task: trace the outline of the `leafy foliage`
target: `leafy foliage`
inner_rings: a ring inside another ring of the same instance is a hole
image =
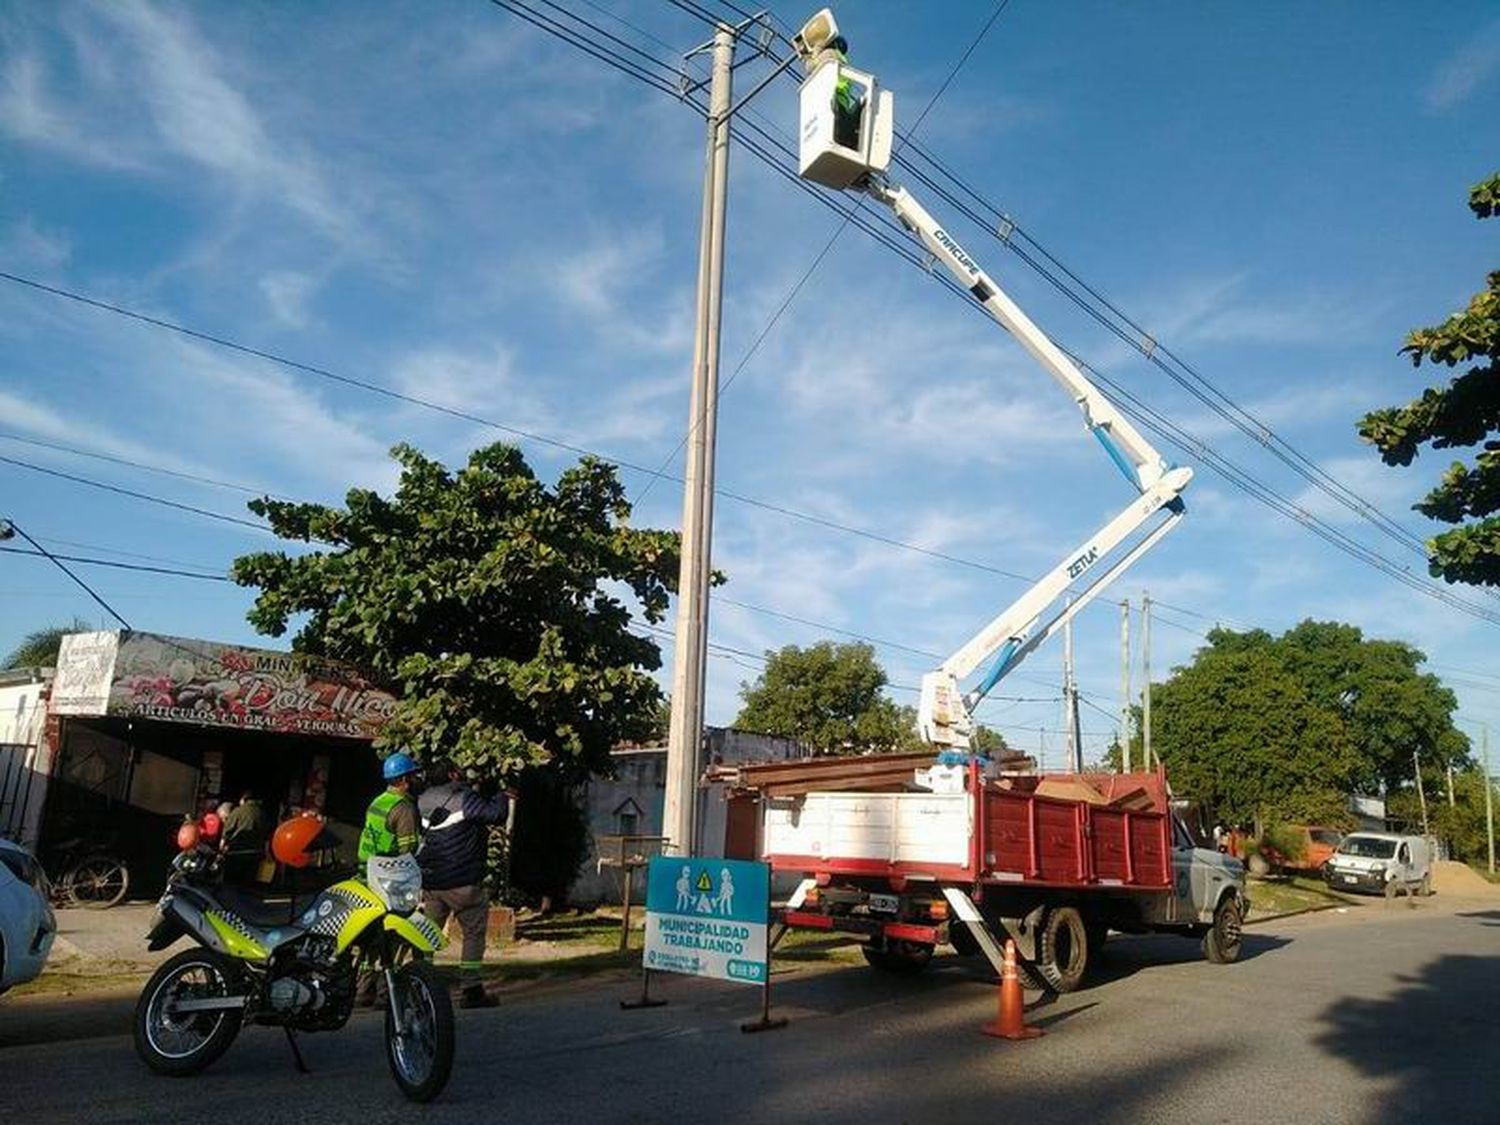
[[[767,654],[766,667],[753,685],[742,684],[741,695],[744,705],[734,724],[739,729],[799,739],[821,753],[838,754],[905,749],[918,747],[914,708],[899,706],[882,694],[887,678],[868,643],[836,644],[825,640],[807,648],[791,645]]]
[[[970,748],[977,752],[987,754],[996,754],[1008,749],[1008,745],[1002,733],[983,724],[976,724],[971,734],[970,741]]]
[[[62,639],[67,634],[91,631],[94,627],[82,618],[76,617],[69,624],[43,628],[27,634],[19,646],[6,657],[0,668],[11,669],[34,667],[55,667]]]
[[[1338,823],[1344,817],[1347,794],[1378,789],[1392,793],[1413,782],[1413,755],[1435,768],[1467,764],[1468,740],[1451,723],[1457,701],[1435,676],[1418,671],[1424,655],[1402,642],[1366,640],[1358,627],[1307,620],[1278,638],[1260,630],[1241,633],[1216,628],[1190,664],[1153,689],[1153,748],[1167,766],[1178,794],[1206,804],[1227,821],[1281,820],[1294,823]]]
[[[1438,535],[1428,543],[1430,573],[1454,582],[1500,586],[1500,481],[1500,270],[1488,274],[1486,288],[1472,298],[1466,308],[1437,326],[1411,331],[1402,350],[1417,367],[1424,361],[1454,367],[1473,361],[1474,365],[1443,387],[1431,387],[1407,405],[1369,412],[1358,424],[1359,434],[1376,446],[1387,465],[1409,465],[1425,443],[1436,449],[1484,445],[1471,464],[1455,460],[1434,489],[1414,507],[1429,518],[1461,526]],[[1480,219],[1493,217],[1500,203],[1500,173],[1471,188],[1469,206]]]
[[[248,619],[262,633],[280,637],[300,617],[294,649],[354,662],[393,690],[401,699],[379,745],[408,748],[426,761],[447,756],[478,778],[495,778],[546,764],[564,785],[604,766],[613,744],[651,736],[661,693],[649,673],[661,665],[657,645],[629,630],[631,612],[605,585],[620,584],[632,590],[648,621],[661,620],[677,573],[678,535],[629,527],[629,504],[611,466],[589,458],[564,472],[552,489],[538,481],[517,448],[501,443],[475,451],[457,473],[404,444],[391,451],[403,470],[394,496],[352,488],[343,508],[260,499],[249,504],[283,538],[318,545],[309,553],[262,552],[237,559],[231,573],[239,584],[260,589]]]

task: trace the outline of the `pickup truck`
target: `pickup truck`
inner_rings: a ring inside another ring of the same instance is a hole
[[[986,775],[978,764],[953,769],[934,786],[933,770],[911,769],[912,754],[854,761],[842,777],[827,765],[788,763],[741,767],[738,786],[759,793],[762,809],[761,852],[774,871],[803,877],[778,919],[785,925],[851,934],[862,941],[869,965],[896,973],[924,969],[939,944],[950,943],[961,954],[984,954],[998,969],[1004,939],[1015,939],[1026,984],[1065,993],[1078,987],[1109,932],[1171,932],[1199,940],[1209,961],[1228,964],[1240,956],[1242,923],[1249,908],[1241,862],[1196,844],[1172,809],[1165,773]]]

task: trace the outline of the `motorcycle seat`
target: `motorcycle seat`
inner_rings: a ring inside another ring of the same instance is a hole
[[[295,924],[300,916],[316,898],[316,894],[311,894],[268,900],[245,890],[225,885],[218,888],[215,896],[222,905],[250,925],[262,928],[286,928]]]

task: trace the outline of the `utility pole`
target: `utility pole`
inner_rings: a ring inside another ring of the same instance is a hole
[[[1122,758],[1122,772],[1130,773],[1131,767],[1130,736],[1131,696],[1130,623],[1130,602],[1128,598],[1121,602],[1122,613],[1121,620],[1121,702],[1120,735]]]
[[[718,379],[729,142],[735,31],[720,23],[714,35],[697,295],[697,312],[684,495],[681,553],[663,830],[681,855],[694,851],[699,760],[703,731]]]
[[[1067,747],[1070,772],[1082,773],[1082,753],[1076,681],[1075,676],[1072,621],[1070,617],[1064,624],[1064,700],[1066,708]]]
[[[1413,757],[1415,777],[1421,811],[1424,837],[1429,834],[1428,812],[1424,789],[1420,772],[1419,752],[1413,751]]]
[[[1451,808],[1455,807],[1455,801],[1453,779],[1453,764],[1449,762],[1446,769],[1447,789],[1448,802]]]
[[[1492,786],[1490,771],[1489,746],[1489,728],[1487,723],[1482,728],[1482,753],[1486,810],[1488,847],[1488,870],[1491,875],[1496,873],[1495,854],[1495,843]]]
[[[1151,617],[1150,613],[1151,601],[1149,594],[1143,592],[1142,605],[1142,640],[1144,684],[1142,693],[1143,759],[1143,768],[1149,770],[1153,768],[1152,733],[1151,716]]]

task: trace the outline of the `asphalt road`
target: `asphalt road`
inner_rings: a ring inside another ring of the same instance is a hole
[[[375,1018],[360,1016],[342,1033],[301,1039],[313,1074],[298,1076],[279,1032],[250,1028],[213,1069],[187,1081],[152,1077],[138,1063],[127,1035],[0,1047],[0,1116],[33,1125],[57,1122],[357,1122],[518,1120],[523,1122],[968,1121],[1263,1123],[1485,1123],[1500,1119],[1500,909],[1478,905],[1466,910],[1428,900],[1415,910],[1373,908],[1275,921],[1249,932],[1245,959],[1226,968],[1201,961],[1195,943],[1171,937],[1112,938],[1100,983],[1030,1014],[1049,1034],[1029,1043],[1004,1043],[977,1033],[995,1005],[995,991],[972,962],[940,960],[918,979],[890,978],[858,966],[778,975],[777,1009],[792,1019],[786,1030],[745,1036],[738,1026],[758,1005],[754,990],[673,977],[660,990],[672,1003],[654,1010],[621,1012],[616,1002],[633,991],[629,980],[595,980],[548,992],[514,996],[496,1011],[459,1012],[459,1051],[453,1081],[439,1103],[413,1113],[387,1077]],[[121,1001],[74,1000],[69,1004],[95,1007],[99,1033],[120,1026]],[[0,1035],[12,1014],[0,1002]]]

